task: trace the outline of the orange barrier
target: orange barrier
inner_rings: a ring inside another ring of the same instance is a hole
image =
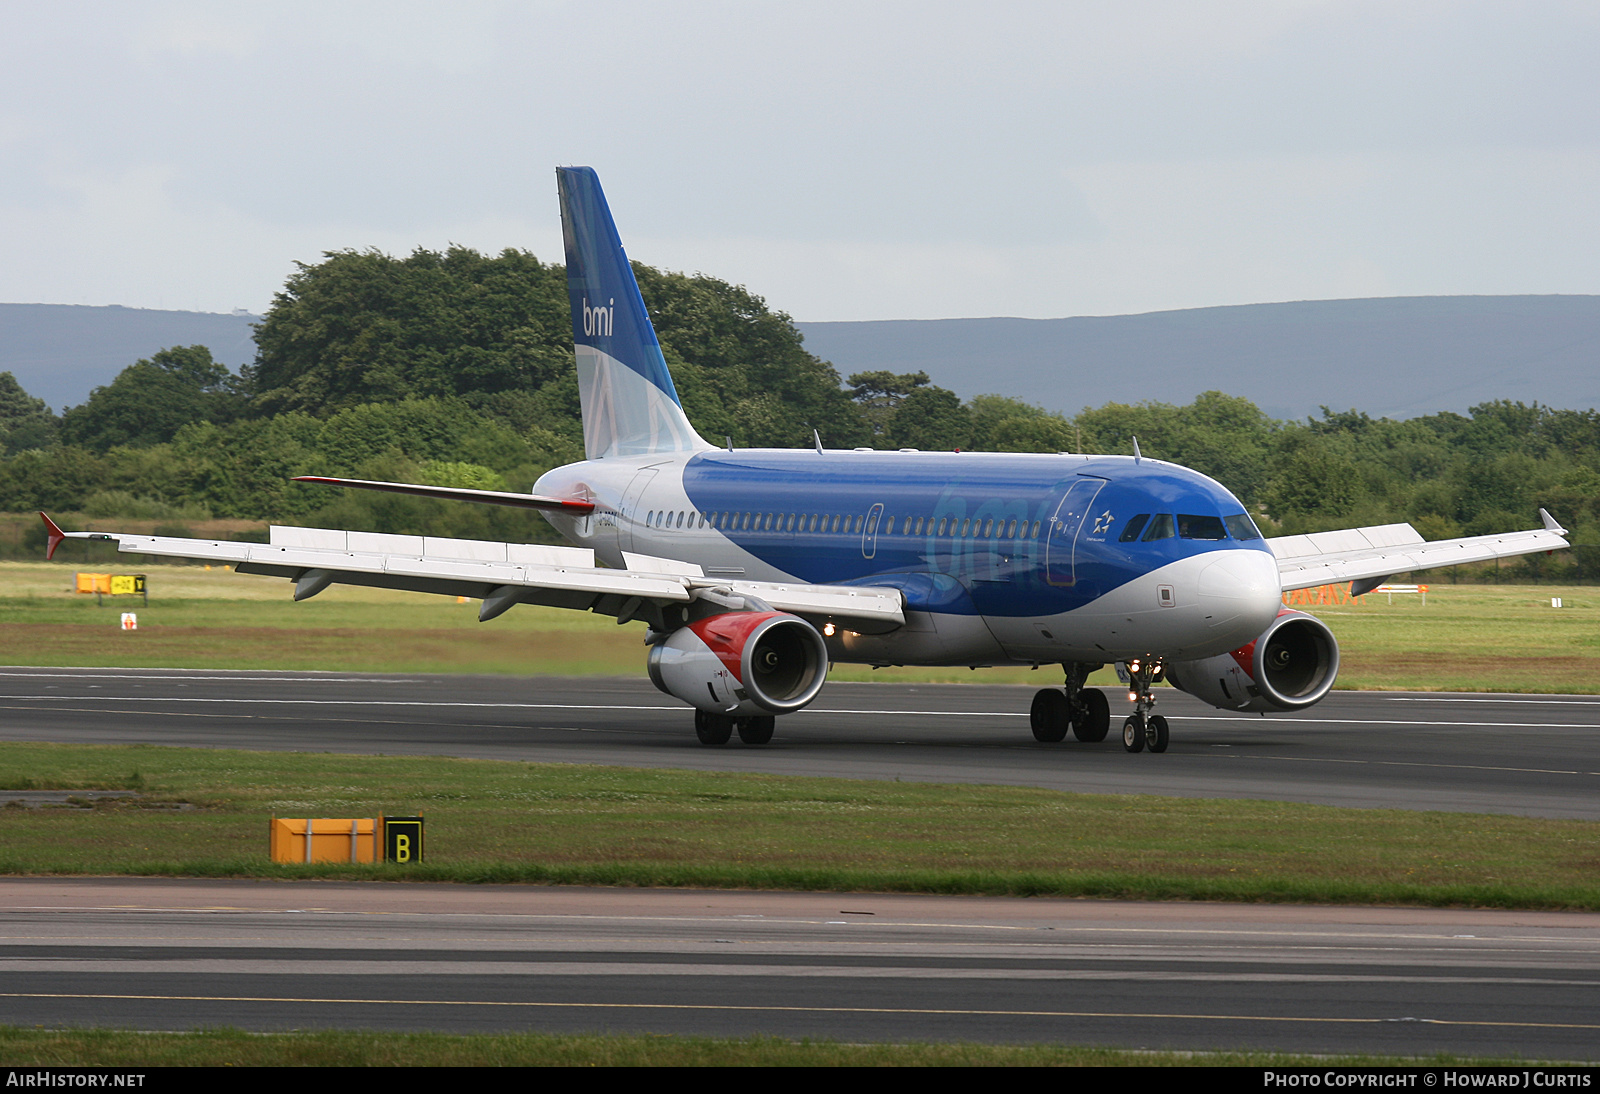
[[[1364,605],[1366,594],[1351,598],[1348,583],[1339,583],[1289,591],[1283,594],[1282,601],[1285,606],[1298,607],[1353,605]],[[1386,585],[1378,585],[1373,592],[1386,594],[1391,605],[1393,593],[1420,593],[1425,607],[1429,585]]]
[[[102,598],[107,595],[116,596],[140,595],[148,605],[148,592],[145,574],[113,574],[77,572],[75,576],[75,592],[81,594],[95,594],[99,603],[103,603]]]
[[[291,819],[271,818],[269,839],[271,860],[275,862],[345,862],[349,863],[382,861],[382,850],[379,838],[380,825],[375,819]]]
[[[1283,594],[1282,600],[1285,605],[1293,607],[1308,606],[1330,606],[1360,604],[1364,602],[1364,597],[1350,597],[1348,582],[1288,591]]]

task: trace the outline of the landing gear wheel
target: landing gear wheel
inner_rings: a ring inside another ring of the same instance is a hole
[[[1070,711],[1065,692],[1055,689],[1044,689],[1037,692],[1033,700],[1030,712],[1030,724],[1034,738],[1043,743],[1055,743],[1063,740],[1068,730]]]
[[[1084,688],[1077,693],[1080,715],[1073,723],[1073,733],[1078,740],[1085,743],[1095,743],[1104,741],[1110,729],[1110,706],[1105,694],[1097,688]]]
[[[1167,750],[1169,742],[1169,727],[1166,719],[1160,715],[1151,715],[1146,723],[1145,741],[1150,752],[1155,753],[1163,753]]]
[[[1131,753],[1141,752],[1146,746],[1146,726],[1143,719],[1137,715],[1127,717],[1123,725],[1123,742],[1125,750]]]
[[[734,729],[734,720],[728,717],[696,710],[695,715],[695,728],[697,739],[701,745],[709,747],[719,747],[727,744]]]
[[[768,744],[773,737],[775,726],[775,716],[760,716],[740,719],[736,721],[737,732],[742,744],[759,746]]]

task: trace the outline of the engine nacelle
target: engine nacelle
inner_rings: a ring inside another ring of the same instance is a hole
[[[798,711],[814,699],[825,682],[829,661],[823,638],[808,622],[792,614],[769,611],[746,611],[713,615],[679,628],[650,650],[648,665],[650,678],[658,689],[706,712],[730,716],[761,716]]]
[[[1168,662],[1165,674],[1168,682],[1218,708],[1254,712],[1292,711],[1306,708],[1321,700],[1332,687],[1339,667],[1338,645],[1330,629],[1318,619],[1303,612],[1283,609],[1270,627],[1254,641],[1230,653],[1195,661]]]

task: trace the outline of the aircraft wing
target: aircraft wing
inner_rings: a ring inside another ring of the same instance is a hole
[[[61,532],[51,524],[51,550],[64,537],[117,541],[119,552],[230,564],[240,573],[283,577],[295,582],[295,599],[305,599],[336,583],[470,597],[485,602],[479,618],[487,620],[520,602],[613,614],[621,621],[658,619],[663,606],[704,598],[729,607],[742,607],[742,597],[754,597],[777,610],[794,613],[816,624],[833,623],[860,633],[886,633],[905,623],[899,589],[735,580],[705,577],[696,565],[638,555],[626,554],[627,569],[596,567],[592,549],[273,526],[267,544],[97,532]]]
[[[1275,538],[1267,541],[1277,559],[1284,591],[1351,581],[1353,596],[1368,592],[1394,574],[1567,548],[1566,531],[1542,508],[1543,528],[1517,532],[1428,542],[1408,523],[1403,523]]]

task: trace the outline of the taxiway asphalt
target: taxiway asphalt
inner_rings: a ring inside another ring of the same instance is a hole
[[[765,747],[702,748],[693,735],[690,711],[640,679],[373,675],[165,670],[0,668],[0,739],[452,756],[529,761],[671,767],[878,779],[1027,785],[1074,791],[1287,800],[1358,807],[1393,807],[1600,820],[1600,697],[1337,692],[1303,714],[1263,717],[1217,710],[1165,688],[1158,707],[1172,723],[1172,746],[1166,754],[1125,754],[1116,731],[1127,702],[1111,690],[1114,733],[1100,744],[1034,742],[1027,726],[1031,687],[981,685],[834,684],[807,710],[779,719],[776,737]]]

